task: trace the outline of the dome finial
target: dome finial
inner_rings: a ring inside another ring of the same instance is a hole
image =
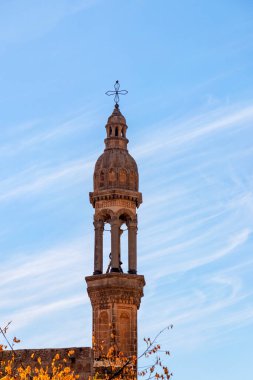
[[[119,108],[119,95],[125,95],[129,92],[126,90],[120,90],[120,84],[118,80],[117,79],[114,85],[114,91],[107,91],[105,94],[109,96],[114,95],[115,108]]]

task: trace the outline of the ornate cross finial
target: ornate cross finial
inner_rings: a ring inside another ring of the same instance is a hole
[[[120,88],[120,84],[118,80],[115,82],[114,89],[116,90],[112,91],[107,91],[105,94],[109,96],[114,95],[114,97],[115,107],[117,108],[119,107],[118,102],[119,104],[119,95],[125,95],[129,92],[126,90],[119,90]]]

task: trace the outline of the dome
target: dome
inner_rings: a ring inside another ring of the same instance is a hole
[[[138,191],[138,170],[137,165],[133,157],[129,154],[127,150],[123,149],[108,149],[99,157],[96,163],[94,173],[94,191],[114,188],[130,190],[134,191]]]

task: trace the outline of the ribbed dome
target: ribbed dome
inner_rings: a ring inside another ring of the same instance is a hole
[[[127,150],[123,149],[108,149],[99,157],[96,163],[94,173],[94,191],[107,189],[114,188],[118,188],[130,190],[138,191],[138,170],[137,165],[133,157],[129,154]]]

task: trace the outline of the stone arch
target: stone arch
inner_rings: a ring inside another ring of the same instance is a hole
[[[104,209],[100,211],[95,214],[94,219],[96,220],[100,220],[104,222],[105,223],[107,223],[111,221],[114,216],[114,212],[112,210],[108,209]]]
[[[128,222],[126,221],[130,220],[132,221],[135,220],[136,216],[133,212],[126,208],[121,208],[121,209],[117,211],[116,216],[120,219],[124,220],[124,222]]]

